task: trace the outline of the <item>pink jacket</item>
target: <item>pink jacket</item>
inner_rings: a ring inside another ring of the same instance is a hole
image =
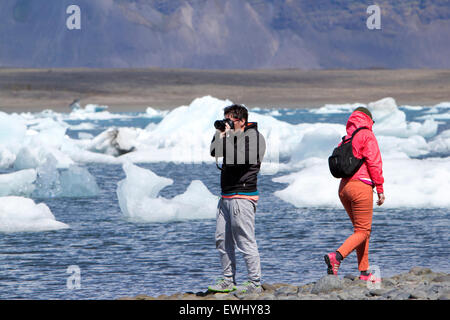
[[[358,171],[350,178],[343,178],[343,184],[349,180],[358,180],[376,187],[377,193],[383,193],[383,185],[384,181],[382,169],[382,160],[381,155],[377,141],[372,131],[373,122],[371,118],[363,112],[355,111],[349,117],[346,127],[347,134],[346,139],[351,137],[352,133],[359,127],[366,127],[370,130],[360,130],[353,139],[352,144],[354,156],[358,158],[364,158],[366,159]]]

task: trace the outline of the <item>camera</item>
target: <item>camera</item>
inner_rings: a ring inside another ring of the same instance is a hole
[[[226,125],[227,122],[232,130],[233,128],[234,130],[234,122],[230,119],[226,118],[228,119],[218,120],[217,119],[214,123],[214,127],[220,131],[225,131]]]

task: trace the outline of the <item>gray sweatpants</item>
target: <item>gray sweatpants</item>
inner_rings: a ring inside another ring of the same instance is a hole
[[[255,236],[255,224],[256,202],[246,199],[228,199],[220,198],[218,205],[216,224],[216,247],[220,254],[222,268],[224,277],[231,278],[235,281],[236,268],[235,247],[243,254],[247,269],[249,280],[255,282],[259,282],[261,278],[260,258]]]

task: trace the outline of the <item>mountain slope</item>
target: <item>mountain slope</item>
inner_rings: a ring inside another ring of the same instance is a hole
[[[381,9],[381,30],[367,30],[366,23],[368,2],[345,0],[330,1],[320,0],[169,0],[3,0],[0,5],[0,66],[17,67],[157,67],[214,69],[291,68],[313,69],[332,68],[450,68],[450,8],[448,0],[424,1],[411,0],[377,1]],[[81,9],[81,30],[68,30],[66,26],[66,7],[76,3]]]

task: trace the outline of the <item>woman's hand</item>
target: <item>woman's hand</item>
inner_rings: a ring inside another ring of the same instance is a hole
[[[385,199],[385,197],[383,193],[378,193],[378,196],[377,205],[380,206],[384,203]]]

